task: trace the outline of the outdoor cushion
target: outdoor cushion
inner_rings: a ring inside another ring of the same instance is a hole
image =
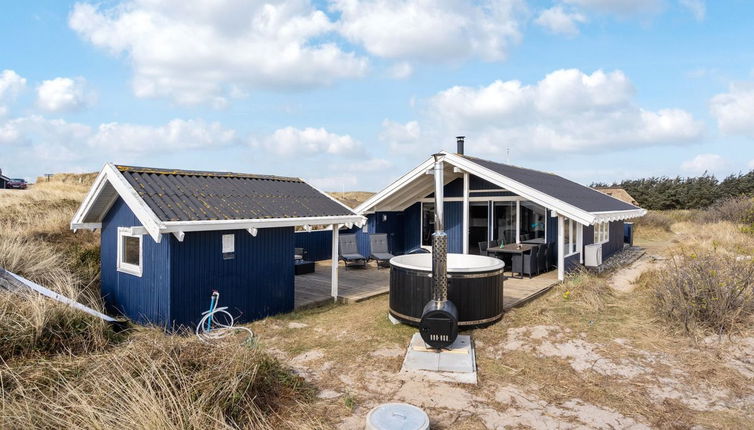
[[[377,252],[379,253],[372,253],[372,255],[375,259],[384,260],[388,260],[394,257],[392,254],[388,253],[381,253]]]

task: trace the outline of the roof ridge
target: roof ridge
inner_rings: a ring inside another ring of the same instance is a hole
[[[270,175],[228,172],[221,172],[175,169],[169,169],[137,166],[115,165],[118,171],[124,172],[184,176],[193,176],[216,177],[234,178],[255,179],[275,180],[293,182],[304,182],[301,178]]]

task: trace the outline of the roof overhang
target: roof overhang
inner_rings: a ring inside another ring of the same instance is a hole
[[[74,230],[83,229],[100,229],[102,221],[119,196],[139,220],[147,233],[157,242],[161,241],[162,234],[172,233],[181,238],[184,232],[245,229],[252,231],[262,228],[287,227],[340,224],[363,226],[366,221],[365,217],[356,214],[339,216],[273,218],[261,219],[217,220],[183,221],[161,221],[127,181],[113,163],[107,163],[95,180],[90,190],[72,219],[70,227]]]
[[[463,171],[474,175],[513,193],[585,225],[631,218],[642,216],[647,212],[640,208],[623,211],[601,212],[589,212],[551,196],[480,165],[466,158],[442,150],[443,159],[446,163]],[[403,210],[415,201],[416,194],[415,189],[422,189],[421,185],[416,184],[433,164],[435,160],[431,157],[415,168],[360,205],[354,210],[359,214],[366,214],[380,209],[381,205],[393,210]],[[409,194],[404,199],[396,198],[395,195],[401,193]],[[394,202],[404,202],[403,206],[396,206]],[[429,187],[430,193],[433,188]]]

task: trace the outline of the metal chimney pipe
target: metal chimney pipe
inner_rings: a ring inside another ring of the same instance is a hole
[[[462,155],[464,155],[464,150],[465,136],[458,136],[456,137],[457,141],[457,154]]]
[[[432,236],[432,262],[433,284],[433,299],[437,302],[447,302],[447,235],[444,230],[444,166],[442,153],[433,155],[435,160],[434,167],[435,191],[435,231]]]

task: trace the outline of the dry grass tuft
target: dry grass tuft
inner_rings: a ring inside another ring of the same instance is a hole
[[[748,225],[754,224],[754,199],[748,197],[743,196],[739,197],[731,197],[720,200],[703,210],[698,212],[695,221],[702,223],[714,223],[721,222],[742,223]]]
[[[729,334],[750,326],[754,313],[754,264],[750,259],[732,258],[726,255],[707,251],[697,254],[683,254],[676,256],[662,269],[645,278],[654,293],[653,307],[658,316],[691,335],[712,333],[720,335]]]
[[[674,220],[664,212],[654,211],[649,211],[645,216],[635,219],[634,223],[638,232],[644,230],[657,230],[666,232],[670,232],[673,224]]]
[[[313,399],[313,388],[255,347],[241,344],[235,339],[212,345],[202,343],[192,338],[164,335],[153,330],[144,330],[125,345],[107,353],[69,362],[40,362],[14,368],[6,367],[0,371],[4,395],[0,428],[150,428],[171,429],[200,428],[309,428],[313,425],[304,415],[300,403]]]
[[[586,311],[591,312],[596,312],[604,310],[607,304],[611,302],[615,296],[614,292],[604,277],[593,274],[585,270],[579,270],[569,275],[567,281],[558,287],[561,290],[560,295],[563,299],[572,303]]]

